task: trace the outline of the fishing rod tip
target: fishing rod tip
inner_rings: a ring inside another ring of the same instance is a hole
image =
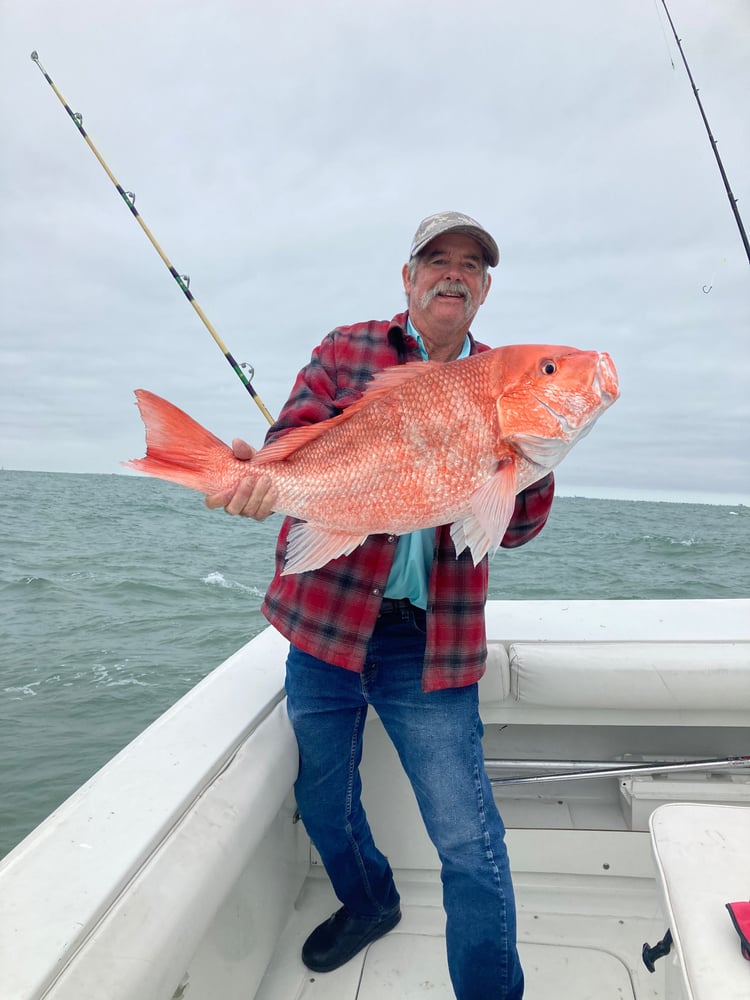
[[[39,59],[38,54],[36,51],[32,51],[30,57],[33,61],[38,62]]]

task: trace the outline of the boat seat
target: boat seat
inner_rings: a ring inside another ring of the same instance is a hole
[[[750,709],[750,642],[694,641],[611,641],[607,642],[543,641],[531,642],[489,643],[488,670],[480,689],[483,703],[488,706],[513,705],[555,708],[682,711],[738,711]]]
[[[480,682],[479,689],[481,702],[489,704],[497,704],[509,700],[511,693],[510,663],[508,651],[504,643],[489,641],[487,648],[487,664],[485,673]]]
[[[750,642],[611,642],[543,643],[513,643],[510,647],[511,696],[514,700],[537,705],[618,708],[699,709],[750,708]]]

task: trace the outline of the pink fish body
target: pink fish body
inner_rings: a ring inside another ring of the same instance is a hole
[[[129,467],[211,495],[250,475],[267,476],[275,483],[278,512],[302,519],[290,532],[285,574],[313,569],[355,549],[372,533],[401,534],[450,522],[457,553],[469,546],[475,563],[500,544],[513,511],[515,495],[553,469],[619,395],[617,375],[609,354],[551,345],[504,346],[452,363],[425,362],[399,366],[376,374],[360,399],[338,416],[324,422],[295,429],[260,450],[249,463],[236,459],[230,448],[172,404],[142,389],[135,392],[146,430],[147,457],[123,463]]]

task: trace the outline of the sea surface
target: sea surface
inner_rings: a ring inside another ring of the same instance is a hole
[[[0,858],[92,774],[191,687],[266,625],[258,609],[272,570],[274,544],[280,521],[276,516],[261,524],[206,510],[200,495],[161,481],[136,476],[2,472],[0,480]],[[513,551],[499,551],[491,565],[491,598],[594,599],[750,597],[750,507],[558,497],[545,530],[532,543]]]

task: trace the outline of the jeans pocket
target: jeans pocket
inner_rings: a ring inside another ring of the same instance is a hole
[[[411,613],[411,618],[414,629],[421,637],[426,637],[427,632],[426,625],[426,612],[418,608],[414,608]]]

